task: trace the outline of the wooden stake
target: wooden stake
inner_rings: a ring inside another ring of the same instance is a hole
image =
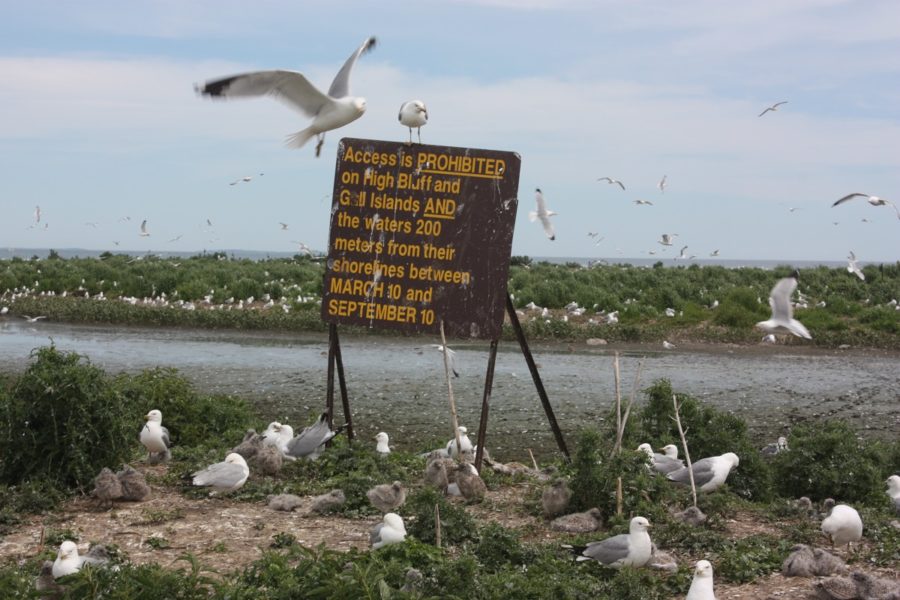
[[[626,428],[631,409],[635,399],[642,369],[642,360],[638,364],[638,368],[635,377],[635,379],[630,397],[624,413],[618,426],[616,440],[613,451],[613,454],[620,452],[624,435],[624,429]]]
[[[616,497],[617,511],[617,515],[621,517],[623,510],[623,499],[622,478],[618,476],[617,480]]]
[[[445,369],[445,377],[447,382],[449,401],[451,413],[451,422],[457,450],[457,460],[462,463],[462,453],[460,431],[459,433],[457,415],[452,385],[452,380],[450,376],[450,367],[444,328],[444,323],[442,319],[440,322],[440,329],[442,345],[442,351]]]
[[[697,508],[697,497],[695,484],[692,469],[692,465],[686,440],[685,434],[680,421],[679,411],[679,407],[676,395],[673,393],[673,402],[675,413],[675,419],[683,447],[687,467],[689,475],[690,482],[694,507]]]
[[[435,543],[437,548],[441,548],[441,527],[439,506],[436,502],[434,511],[435,519]]]
[[[614,355],[614,371],[615,389],[616,411],[616,431],[619,432],[622,430],[621,395],[620,394],[620,382],[619,359],[617,350]],[[618,439],[617,442],[614,446],[613,451],[613,455],[618,454],[620,450]],[[617,438],[620,436],[617,432]]]
[[[539,468],[532,451],[529,447],[528,450],[530,456],[532,460],[535,471],[539,471]]]

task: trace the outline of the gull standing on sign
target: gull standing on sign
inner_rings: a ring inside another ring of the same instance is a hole
[[[421,143],[420,128],[427,124],[428,116],[427,109],[423,101],[417,99],[404,102],[401,106],[399,112],[398,119],[401,124],[408,127],[410,137],[409,144],[412,144],[412,128],[416,127],[419,143]]]
[[[316,156],[320,155],[326,132],[346,125],[362,116],[366,109],[365,98],[350,96],[350,74],[359,57],[373,48],[376,43],[376,37],[369,37],[347,60],[335,77],[327,93],[323,93],[310,83],[301,72],[282,70],[271,70],[246,73],[211,81],[194,86],[198,93],[213,97],[239,97],[271,95],[313,119],[309,127],[287,137],[287,146],[293,148],[301,148],[313,136],[317,137]]]
[[[543,227],[544,231],[551,241],[556,239],[553,227],[549,217],[558,214],[554,211],[547,210],[545,201],[542,192],[540,188],[536,188],[535,196],[536,200],[536,211],[529,211],[529,221],[540,220]]]

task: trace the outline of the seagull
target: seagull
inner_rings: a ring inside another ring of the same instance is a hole
[[[171,243],[178,241],[183,237],[183,235],[179,235],[174,238],[169,239],[168,242]]]
[[[383,516],[383,522],[378,524],[371,530],[370,537],[370,541],[373,549],[378,549],[386,545],[398,543],[405,540],[406,532],[405,526],[402,518],[397,513],[389,512]]]
[[[717,249],[712,252],[711,252],[709,256],[712,257],[718,257],[720,252],[719,249]]]
[[[282,424],[278,422],[271,422],[262,435],[262,439],[263,445],[272,446],[276,448],[283,454],[287,454],[287,445],[293,439],[294,435],[293,429],[290,425]]]
[[[297,241],[290,242],[298,245],[298,252],[305,253],[311,257],[315,255],[312,250],[306,243]]]
[[[858,512],[850,506],[842,504],[838,504],[833,507],[826,518],[821,522],[821,529],[831,540],[833,545],[840,546],[858,541],[862,538],[863,524]]]
[[[610,177],[602,177],[597,179],[599,180],[597,181],[606,181],[610,184],[616,184],[620,186],[623,191],[626,189],[624,185],[620,180],[614,179]]]
[[[57,557],[53,563],[52,572],[54,579],[70,575],[79,571],[82,565],[82,561],[79,555],[76,544],[71,541],[67,540],[62,542],[58,550]]]
[[[314,119],[308,128],[288,136],[287,145],[292,148],[300,148],[313,136],[317,137],[316,156],[320,155],[325,133],[348,124],[362,116],[366,109],[365,98],[350,95],[350,74],[359,57],[376,46],[376,37],[368,37],[349,57],[333,80],[327,94],[321,93],[301,72],[282,70],[271,70],[245,73],[207,82],[202,85],[194,85],[198,93],[212,97],[238,97],[270,95]]]
[[[417,128],[418,141],[421,143],[420,129],[427,123],[428,117],[427,109],[423,101],[417,99],[404,102],[399,109],[398,119],[401,124],[408,127],[410,136],[409,144],[412,144],[412,128]]]
[[[459,373],[456,367],[456,352],[448,347],[447,346],[446,352],[450,369],[454,376],[458,378],[459,377]],[[445,348],[443,345],[436,344],[432,344],[431,346],[441,352],[444,352]]]
[[[537,187],[535,192],[536,204],[536,211],[529,211],[529,220],[532,222],[539,219],[547,236],[551,241],[555,239],[555,234],[551,223],[549,217],[557,214],[556,212],[547,210],[544,198],[541,189]]]
[[[714,592],[713,579],[713,569],[711,563],[706,560],[701,560],[696,563],[693,579],[685,600],[716,600]]]
[[[148,459],[158,458],[155,455],[161,455],[159,459],[164,460],[169,457],[170,434],[167,428],[162,425],[162,416],[161,411],[155,409],[148,412],[145,416],[146,423],[141,430],[139,437],[140,441],[147,449],[149,454]]]
[[[216,491],[228,492],[236,490],[243,486],[249,475],[249,468],[245,460],[240,454],[231,453],[226,456],[225,461],[213,464],[192,474],[192,485],[200,487],[209,487]]]
[[[684,259],[686,260],[690,258],[685,252],[688,247],[689,246],[685,246],[681,248],[679,256],[674,257],[673,260]]]
[[[865,276],[858,266],[858,262],[853,251],[851,250],[848,257],[848,261],[847,272],[854,274],[861,280],[865,281]]]
[[[470,455],[474,452],[474,447],[467,435],[467,428],[463,426],[458,426],[460,441],[460,445],[463,455]],[[456,441],[455,437],[447,443],[446,448],[447,455],[451,458],[457,458],[458,454]]]
[[[626,566],[640,567],[645,565],[650,559],[652,552],[652,542],[647,531],[650,525],[647,519],[639,515],[631,519],[628,534],[621,534],[597,542],[593,542],[582,547],[562,546],[573,551],[577,556],[576,561],[596,560],[602,564],[615,568]]]
[[[667,177],[668,176],[664,175],[657,185],[661,193],[664,193],[666,185],[667,185]]]
[[[852,193],[843,197],[832,204],[833,207],[857,197],[861,197],[866,199],[871,206],[890,206],[894,208],[899,220],[900,218],[900,209],[892,202],[886,199],[862,193]]]
[[[652,206],[654,204],[650,201],[638,199],[637,199],[633,201],[633,202],[638,205],[648,205]]]
[[[34,214],[34,218],[36,223],[40,223],[41,217],[41,209],[39,205],[36,205],[35,208]]]
[[[288,230],[288,224],[283,222],[279,222],[280,227],[282,231],[287,230]]]
[[[671,444],[667,445],[663,449],[664,454],[654,453],[652,447],[647,443],[643,443],[638,446],[637,451],[646,453],[650,460],[650,465],[656,471],[664,475],[668,473],[679,469],[684,468],[684,462],[677,457],[678,452],[677,447]]]
[[[767,112],[772,111],[772,112],[777,111],[777,110],[779,106],[787,103],[787,101],[780,101],[767,108],[758,115],[758,117],[761,117],[767,113]]]
[[[756,323],[756,327],[768,333],[789,333],[807,339],[813,339],[805,326],[793,317],[793,310],[790,299],[798,284],[799,271],[794,271],[792,275],[778,281],[771,291],[769,301],[772,312],[770,319]]]
[[[677,346],[671,343],[666,340],[663,340],[662,344],[664,349],[669,350],[671,350],[676,349]]]
[[[287,444],[286,455],[289,459],[306,458],[309,460],[315,460],[320,454],[325,443],[329,441],[343,429],[343,426],[335,430],[331,430],[328,424],[328,412],[321,414],[318,420],[311,425],[305,428]]]
[[[892,501],[896,513],[900,515],[900,476],[896,475],[891,475],[886,481],[888,488],[886,493]]]
[[[150,234],[147,230],[146,225],[147,227],[147,221],[148,220],[144,219],[141,224],[140,229],[140,237],[146,237],[150,236]]]
[[[693,473],[694,483],[699,491],[704,492],[714,491],[724,483],[731,469],[739,465],[739,459],[736,454],[729,452],[719,456],[705,458],[693,463],[690,469]],[[690,476],[687,467],[667,473],[667,478],[674,482],[690,486]]]
[[[776,336],[773,334],[767,334],[762,338],[761,342],[763,343],[767,343],[772,344],[776,343]]]
[[[664,233],[658,241],[659,244],[666,246],[672,246],[674,238],[679,235],[676,233],[670,234]]]
[[[376,449],[377,453],[383,456],[390,454],[391,450],[389,446],[389,437],[387,433],[383,432],[379,432],[375,437],[376,442],[377,440]]]
[[[29,323],[37,323],[39,320],[48,318],[45,316],[41,316],[31,317],[27,315],[22,315],[25,320]]]

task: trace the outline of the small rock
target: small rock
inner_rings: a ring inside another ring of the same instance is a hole
[[[589,338],[586,340],[586,344],[590,346],[604,345],[608,344],[607,340],[600,338]]]

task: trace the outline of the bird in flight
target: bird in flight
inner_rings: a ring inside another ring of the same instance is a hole
[[[664,175],[660,181],[658,182],[657,186],[661,193],[664,193],[667,183],[667,175]]]
[[[543,227],[544,231],[550,240],[555,240],[555,235],[552,223],[550,221],[549,217],[557,214],[555,211],[547,210],[545,201],[541,189],[537,187],[535,192],[536,204],[536,210],[529,213],[529,220],[533,222],[539,219]]]
[[[893,207],[899,219],[900,219],[900,209],[892,202],[883,198],[862,193],[852,193],[843,197],[832,204],[832,208],[854,198],[859,197],[865,198],[870,205],[875,206],[889,206]]]
[[[666,246],[672,246],[673,244],[674,238],[679,235],[676,233],[670,234],[664,233],[658,241],[659,244]]]
[[[847,271],[857,276],[861,280],[865,281],[865,275],[861,270],[858,265],[858,261],[855,256],[855,253],[851,250],[847,258],[848,262]]]
[[[147,221],[148,220],[144,219],[141,224],[140,229],[140,234],[138,234],[142,237],[146,237],[150,236],[150,234],[147,230]]]
[[[202,95],[225,98],[270,95],[313,119],[310,126],[287,137],[287,147],[300,148],[313,137],[317,137],[316,156],[320,155],[326,132],[346,125],[362,116],[366,109],[365,98],[350,96],[350,76],[358,58],[376,46],[376,37],[369,37],[351,54],[333,80],[327,94],[320,91],[300,72],[284,70],[269,70],[246,73],[206,82],[202,85],[195,85],[195,89]]]
[[[39,205],[36,205],[35,208],[34,214],[34,218],[36,223],[39,223],[41,219],[41,209]]]
[[[758,117],[761,117],[771,110],[773,112],[778,111],[777,110],[779,106],[787,103],[787,101],[780,101],[767,108],[758,115]]]
[[[281,230],[287,230],[288,228],[288,224],[283,222],[279,222],[279,223]]]
[[[633,202],[638,205],[648,205],[652,206],[654,204],[650,201],[638,199],[637,199],[633,201]]]
[[[421,126],[427,125],[428,114],[425,104],[420,100],[410,100],[402,104],[399,111],[398,119],[401,124],[408,127],[410,137],[409,144],[412,144],[412,128],[416,127],[419,143],[421,143],[421,137],[420,132]]]
[[[798,284],[798,272],[794,271],[791,276],[779,280],[771,291],[769,301],[772,313],[770,319],[756,323],[756,327],[770,334],[781,333],[788,333],[807,339],[812,339],[808,330],[797,320],[793,318],[793,308],[790,300]]]
[[[620,186],[622,190],[626,189],[624,185],[620,180],[614,179],[610,177],[602,177],[597,179],[599,180],[597,181],[606,181],[610,184],[616,184]]]

